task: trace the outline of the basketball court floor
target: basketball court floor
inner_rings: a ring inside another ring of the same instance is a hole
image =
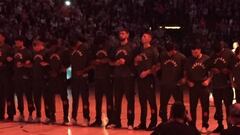
[[[152,132],[142,131],[127,130],[127,111],[126,113],[127,103],[124,97],[122,108],[122,116],[121,116],[123,128],[121,129],[105,129],[104,127],[100,128],[93,128],[77,126],[61,126],[63,110],[62,109],[62,104],[61,100],[58,95],[56,98],[56,114],[57,124],[53,125],[37,124],[22,123],[14,122],[0,122],[0,135],[148,135]],[[210,118],[209,122],[210,126],[209,129],[210,131],[216,128],[217,124],[213,117],[215,110],[213,104],[212,98],[210,96]],[[139,124],[140,118],[140,106],[138,96],[136,93],[135,100],[135,126]],[[95,121],[95,106],[94,93],[91,89],[90,96],[90,102],[91,122]],[[197,113],[197,125],[198,129],[201,129],[201,108],[199,103]],[[102,116],[103,124],[107,124],[106,111],[106,101],[104,97],[103,104],[103,112]],[[80,105],[79,103],[78,122],[80,124],[83,122],[82,107],[81,99],[79,99]],[[185,104],[189,109],[189,103],[188,90],[184,94],[184,100]],[[27,105],[25,100],[25,116],[27,120]],[[148,108],[148,122],[150,122],[150,108]],[[157,98],[158,110],[159,108],[159,94],[157,94]],[[175,100],[171,99],[169,104],[169,108],[174,101]],[[72,99],[70,95],[69,97],[70,101],[69,100],[71,106]],[[19,113],[16,114],[15,119],[19,116]],[[43,116],[42,120],[43,122],[45,118]],[[72,109],[70,105],[70,113]],[[45,110],[42,110],[43,115]],[[158,122],[161,122],[160,117]],[[226,125],[226,122],[223,123]],[[35,117],[35,112],[34,115]]]

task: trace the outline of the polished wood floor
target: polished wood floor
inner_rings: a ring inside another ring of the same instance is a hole
[[[34,124],[25,123],[11,122],[0,122],[0,135],[148,135],[152,132],[141,131],[127,130],[126,125],[127,127],[126,114],[126,108],[127,102],[126,104],[126,100],[124,97],[123,104],[123,109],[121,118],[122,118],[123,129],[111,129],[99,128],[95,128],[72,126],[61,126],[60,124],[62,121],[62,114],[61,101],[59,96],[57,96],[56,99],[56,106],[57,110],[56,111],[57,123],[60,123],[56,125]],[[211,102],[210,113],[210,118],[209,122],[210,126],[209,130],[213,130],[217,125],[216,121],[213,118],[213,117],[215,110],[213,106],[213,102],[211,96],[210,98]],[[93,122],[95,117],[95,107],[94,92],[91,92],[90,97],[91,122]],[[140,117],[140,107],[138,97],[136,94],[135,98],[136,102],[135,103],[136,112],[135,113],[135,126],[139,123]],[[81,99],[79,100],[80,104],[78,115],[78,121],[80,125],[83,121],[82,116],[82,106]],[[201,108],[199,103],[197,114],[198,113],[197,119],[198,118],[197,124],[199,129],[201,128]],[[104,97],[103,104],[103,113],[102,118],[106,123],[106,106],[105,104],[106,102]],[[188,92],[186,91],[184,95],[184,98],[185,104],[188,108],[189,106],[189,101]],[[25,114],[27,120],[27,109],[26,100],[25,102]],[[159,107],[159,94],[157,94],[157,99],[158,109]],[[174,101],[172,98],[169,105],[170,108],[170,106]],[[148,114],[148,123],[150,118],[150,114]],[[70,102],[71,105],[71,96],[69,96]],[[17,118],[19,114],[17,113],[15,119]],[[43,116],[42,120],[46,119]],[[70,112],[71,112],[71,107],[69,108]],[[159,118],[159,123],[161,122]],[[44,112],[44,110],[41,111]]]

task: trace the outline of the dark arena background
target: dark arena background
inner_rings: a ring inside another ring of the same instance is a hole
[[[0,135],[198,135],[202,134],[217,135],[240,135],[240,130],[240,51],[239,45],[240,35],[240,0],[0,0]]]

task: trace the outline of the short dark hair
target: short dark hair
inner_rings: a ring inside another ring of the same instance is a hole
[[[222,44],[220,44],[221,41],[225,41],[224,40],[220,40],[220,41],[215,42],[212,47],[212,49],[213,49],[215,53],[219,53],[225,46]]]
[[[185,105],[181,102],[176,102],[172,105],[171,110],[171,114],[172,118],[184,118],[185,116],[186,110]]]
[[[24,43],[25,38],[22,36],[17,36],[15,39],[15,41],[23,41]]]
[[[39,44],[37,43],[42,43],[42,44],[45,48],[45,44],[44,41],[40,40],[34,40],[32,44],[32,46],[35,46]]]
[[[176,50],[176,45],[172,42],[167,42],[165,46],[165,47],[168,52],[174,50]]]
[[[145,34],[150,35],[152,38],[152,34],[153,35],[151,31],[146,31],[142,33],[142,35]]]
[[[118,32],[122,32],[123,31],[127,33],[129,33],[129,30],[127,28],[123,27],[124,28],[120,28]]]
[[[193,45],[192,43],[191,50],[199,49],[202,49],[202,47],[200,43],[194,43]]]

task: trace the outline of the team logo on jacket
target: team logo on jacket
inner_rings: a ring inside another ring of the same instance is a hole
[[[53,59],[57,59],[59,62],[61,58],[60,57],[57,53],[55,53],[50,56],[51,61]]]
[[[177,62],[171,59],[169,59],[165,61],[164,64],[165,65],[174,65],[172,66],[176,67],[178,66]]]
[[[129,55],[127,54],[129,53],[125,50],[121,49],[117,51],[116,56],[121,55],[119,54],[123,54],[125,56]]]
[[[44,60],[42,55],[38,54],[34,56],[34,60],[41,59],[39,60]]]
[[[72,56],[76,54],[80,56],[80,57],[84,55],[83,54],[82,52],[78,50],[74,50],[71,55],[72,55]]]
[[[197,68],[206,69],[206,68],[204,64],[199,62],[197,62],[193,64],[192,67],[193,70]]]
[[[18,52],[18,54],[17,52],[14,56],[14,58],[19,59],[23,59],[23,55],[22,54]]]
[[[106,57],[108,56],[107,52],[104,50],[99,50],[96,54],[96,56],[98,56],[102,55]]]
[[[219,57],[214,60],[214,64],[221,63],[226,64],[227,63],[225,59],[223,57]]]

